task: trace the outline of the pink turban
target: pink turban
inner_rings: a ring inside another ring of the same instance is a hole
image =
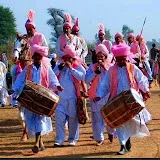
[[[79,31],[80,30],[79,26],[79,22],[77,17],[74,27],[73,25],[72,30],[73,31]]]
[[[70,15],[71,14],[66,13],[65,17],[66,15],[66,17],[64,25],[63,23],[63,28],[67,28],[68,27],[72,28],[72,19]]]
[[[64,56],[67,55],[68,55],[73,58],[75,58],[74,65],[77,66],[78,66],[82,64],[82,60],[77,54],[74,47],[70,45],[66,45],[65,49],[64,50]]]
[[[103,44],[99,44],[96,48],[96,54],[101,53],[105,55],[106,56],[108,56],[109,52],[105,45]]]
[[[48,51],[47,47],[36,45],[38,44],[34,44],[31,48],[31,49],[32,57],[36,51],[38,53],[43,57],[47,57],[48,55]]]
[[[134,33],[129,33],[127,36],[127,38],[131,38],[130,37],[134,38],[135,37]]]
[[[35,12],[36,11],[30,10],[29,9],[28,13],[27,17],[28,15],[28,20],[26,21],[25,26],[27,28],[33,28],[34,27],[35,28],[34,18]]]
[[[112,50],[112,54],[113,53],[115,57],[123,56],[127,56],[130,52],[130,47],[128,45],[120,44],[118,45],[114,45],[111,50]]]
[[[115,38],[119,37],[123,39],[123,34],[119,32],[115,34]]]
[[[132,63],[136,63],[134,59],[132,59],[137,57],[132,53],[130,51],[130,47],[128,45],[124,44],[120,44],[118,45],[114,45],[111,50],[112,50],[112,54],[113,53],[115,57],[126,56],[127,57],[127,61],[128,60]]]
[[[104,34],[105,36],[105,28],[103,24],[98,24],[99,28],[99,30],[98,34]]]

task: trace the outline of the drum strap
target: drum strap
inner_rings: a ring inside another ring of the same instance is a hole
[[[46,67],[44,66],[46,65],[41,64],[41,68],[42,66],[43,67],[43,71],[42,73],[42,67],[41,69],[40,75],[41,81],[41,85],[42,85],[47,88],[48,88],[49,82],[48,71]],[[32,64],[27,66],[26,76],[26,80],[32,81],[32,74],[33,68]]]

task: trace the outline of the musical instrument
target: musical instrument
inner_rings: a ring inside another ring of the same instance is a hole
[[[100,65],[97,65],[97,67],[95,71],[96,74],[101,74],[101,70],[99,69],[101,69]],[[102,62],[102,60],[100,58],[98,61],[98,64],[101,64]]]
[[[17,100],[19,101],[22,106],[33,112],[38,114],[43,115],[51,116],[56,108],[57,105],[59,101],[59,96],[57,95],[53,92],[45,87],[41,85],[30,81],[26,81],[26,84],[22,92],[18,98]]]
[[[105,104],[101,110],[101,113],[104,119],[108,125],[112,128],[116,128],[121,125],[128,121],[138,114],[145,106],[145,105],[142,99],[139,94],[135,89],[132,88],[129,90],[124,91],[117,95],[113,98],[108,101],[106,105]]]

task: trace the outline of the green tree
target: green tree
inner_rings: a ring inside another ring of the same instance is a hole
[[[7,44],[10,40],[11,39],[16,35],[16,27],[14,15],[12,11],[11,12],[10,8],[6,8],[2,6],[0,6],[0,43],[3,44]]]
[[[52,18],[47,21],[47,24],[51,26],[52,28],[51,36],[53,36],[50,39],[51,43],[54,44],[55,44],[58,38],[62,33],[63,32],[62,28],[63,24],[65,21],[65,15],[64,10],[55,8],[48,8],[48,12],[49,14]],[[75,20],[73,16],[71,16],[74,23]]]
[[[109,29],[107,30],[105,27],[105,38],[108,40],[112,41],[112,36]],[[95,38],[96,42],[99,40],[98,35],[96,32]]]
[[[134,30],[130,29],[127,25],[123,25],[122,29],[122,33],[124,36],[125,41],[126,39],[128,34],[130,33],[134,33]]]

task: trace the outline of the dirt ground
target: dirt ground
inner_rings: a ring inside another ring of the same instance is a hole
[[[18,110],[10,106],[2,108],[0,106],[0,158],[31,158],[35,157],[40,158],[160,158],[160,150],[159,152],[160,144],[160,88],[155,88],[155,87],[151,90],[152,95],[151,99],[147,102],[146,106],[149,111],[152,115],[152,121],[148,123],[148,127],[150,131],[150,137],[140,138],[131,138],[132,146],[132,151],[127,153],[126,155],[120,156],[116,155],[117,151],[119,151],[119,146],[118,139],[114,139],[114,141],[111,145],[108,141],[106,133],[105,142],[102,146],[96,146],[96,142],[89,137],[92,136],[91,121],[88,121],[87,124],[80,126],[80,138],[75,147],[68,147],[66,142],[65,141],[66,147],[60,148],[53,148],[55,133],[54,120],[53,123],[54,131],[50,134],[44,136],[44,141],[46,149],[38,154],[34,154],[30,151],[34,143],[34,139],[30,139],[26,142],[21,142],[20,140],[22,133],[21,125],[18,119]]]

